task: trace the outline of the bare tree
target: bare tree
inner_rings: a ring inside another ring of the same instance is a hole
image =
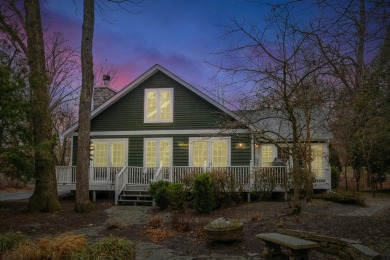
[[[255,23],[235,21],[235,26],[231,33],[234,38],[239,40],[225,54],[225,60],[232,58],[240,62],[218,65],[219,69],[237,77],[244,84],[251,82],[254,87],[248,91],[249,94],[244,96],[244,103],[247,111],[242,115],[252,127],[253,133],[260,141],[272,143],[291,155],[292,159],[291,172],[293,187],[293,212],[299,213],[301,209],[299,198],[303,183],[311,173],[304,174],[304,165],[310,164],[310,146],[312,131],[312,110],[320,110],[321,104],[314,98],[318,91],[318,80],[313,81],[315,74],[323,65],[320,59],[309,58],[306,51],[311,47],[307,35],[300,33],[292,15],[292,8],[288,5],[274,5],[272,14],[263,30]]]
[[[365,144],[369,141],[366,139],[358,145],[357,141],[363,137],[361,134],[369,123],[376,120],[376,115],[371,113],[379,110],[375,109],[368,113],[368,107],[362,104],[370,101],[365,93],[370,92],[370,83],[367,79],[372,75],[372,71],[380,57],[385,38],[390,4],[386,1],[351,0],[347,1],[330,1],[318,1],[318,6],[323,13],[311,23],[310,36],[319,52],[326,61],[328,66],[322,71],[335,81],[335,92],[332,120],[333,130],[336,141],[344,146],[350,160],[343,160],[350,162],[354,169],[356,180],[358,182],[365,165],[357,161],[369,157],[370,150]]]
[[[27,36],[27,42],[28,48],[27,55],[30,72],[29,75],[29,81],[31,92],[32,111],[34,132],[35,156],[35,168],[36,182],[33,195],[30,197],[28,206],[30,212],[39,211],[55,211],[59,210],[60,206],[57,193],[57,185],[54,166],[54,162],[52,154],[54,147],[54,141],[52,133],[52,118],[50,112],[50,99],[47,74],[46,73],[46,68],[44,46],[39,0],[25,0],[25,25]]]
[[[72,99],[76,87],[70,88],[77,72],[77,68],[75,50],[68,46],[62,35],[57,35],[46,37],[47,41],[45,45],[40,14],[40,6],[39,1],[27,1],[23,4],[13,0],[6,0],[0,7],[0,36],[2,41],[12,54],[9,66],[23,66],[25,59],[28,63],[28,70],[29,78],[28,91],[31,99],[34,136],[36,186],[34,194],[30,200],[30,210],[35,211],[39,210],[43,211],[59,209],[59,203],[52,198],[57,196],[54,166],[55,162],[53,151],[56,141],[53,131],[56,107]]]
[[[54,33],[53,35],[49,35],[46,39],[45,45],[47,74],[50,85],[50,97],[51,103],[50,107],[54,114],[57,107],[65,103],[70,103],[78,98],[79,90],[79,81],[80,67],[78,63],[79,59],[78,50],[70,45],[62,33]]]
[[[79,124],[78,137],[77,160],[76,192],[75,211],[78,212],[90,211],[89,186],[89,167],[90,145],[90,126],[91,108],[93,87],[94,81],[92,48],[93,43],[94,25],[94,7],[95,3],[94,0],[84,0],[84,16],[82,29],[81,52],[82,78],[82,85],[79,106]]]

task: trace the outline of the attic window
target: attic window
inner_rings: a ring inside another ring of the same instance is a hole
[[[145,89],[145,96],[144,119],[144,123],[156,123],[173,122],[173,89],[171,88],[163,89]]]

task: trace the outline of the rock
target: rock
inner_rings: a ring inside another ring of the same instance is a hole
[[[241,236],[242,236],[243,230],[243,224],[241,221],[237,220],[233,220],[223,217],[222,218],[218,218],[208,223],[204,228],[206,232],[207,237],[211,240],[222,241],[233,241],[237,239]]]

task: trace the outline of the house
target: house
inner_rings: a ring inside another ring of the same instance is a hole
[[[116,202],[126,199],[126,192],[135,192],[141,196],[152,180],[166,179],[170,181],[180,181],[185,175],[214,170],[221,170],[233,175],[236,180],[242,183],[246,191],[251,192],[252,174],[265,168],[275,168],[275,174],[285,174],[285,166],[271,166],[269,161],[278,155],[275,148],[267,144],[256,143],[253,135],[248,134],[250,126],[243,124],[242,118],[158,64],[155,65],[123,89],[94,110],[91,116],[91,141],[92,145],[90,175],[90,189],[95,196],[96,191],[115,191]],[[77,135],[78,125],[76,124],[63,133],[63,136],[72,138],[72,153],[70,166],[56,166],[57,180],[59,185],[69,185],[74,188],[77,160]],[[324,184],[322,189],[330,190],[330,173],[324,171]],[[228,121],[235,125],[234,129],[226,129],[223,125]]]

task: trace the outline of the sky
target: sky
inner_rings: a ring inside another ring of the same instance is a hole
[[[105,17],[95,14],[95,30],[93,47],[94,65],[103,64],[117,68],[118,73],[111,86],[115,89],[120,90],[154,65],[159,64],[189,83],[200,89],[210,88],[219,82],[224,80],[209,63],[218,63],[222,57],[216,53],[226,50],[230,42],[223,37],[231,27],[233,18],[257,19],[266,15],[266,8],[244,0],[144,0],[139,6],[131,5],[127,6],[128,11],[122,10],[116,6],[110,6],[112,10],[106,9]],[[42,2],[42,13],[44,21],[49,32],[62,32],[72,45],[79,48],[81,41],[82,15],[82,0],[47,0]]]

